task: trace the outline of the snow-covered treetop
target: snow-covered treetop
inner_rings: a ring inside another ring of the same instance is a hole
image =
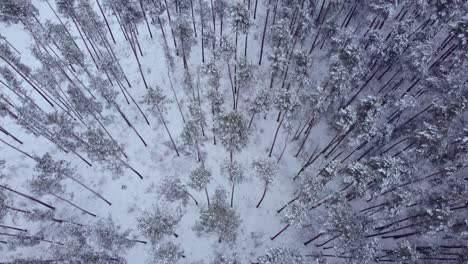
[[[172,242],[166,242],[166,243],[155,245],[152,251],[151,252],[151,257],[149,258],[147,262],[151,264],[174,264],[181,263],[179,262],[181,258],[185,257],[183,254],[183,250],[177,245]]]
[[[212,175],[210,171],[208,170],[203,166],[199,166],[191,171],[190,176],[190,181],[188,185],[194,189],[198,191],[199,191],[206,187],[209,182],[210,182]]]
[[[172,210],[167,207],[163,207],[154,205],[149,211],[144,211],[142,216],[138,218],[138,228],[142,234],[154,244],[157,244],[160,240],[166,236],[173,235],[175,227],[179,222],[182,216],[182,210],[179,208]]]
[[[275,160],[271,158],[256,158],[252,164],[257,176],[263,181],[267,184],[271,184],[274,180],[278,172],[278,166],[276,160]]]
[[[247,124],[243,116],[240,112],[233,111],[224,114],[220,116],[217,120],[216,126],[216,130],[223,144],[227,151],[232,152],[238,152],[247,146],[249,139],[249,134],[247,128]]]
[[[241,220],[238,214],[234,209],[230,207],[227,201],[227,195],[225,190],[218,188],[212,198],[212,202],[208,208],[204,209],[200,212],[200,219],[196,223],[193,229],[199,233],[197,234],[208,233],[208,234],[213,233],[218,235],[220,241],[222,241],[230,243],[236,241],[238,230]]]
[[[244,181],[244,170],[242,166],[239,162],[235,161],[230,162],[232,161],[226,159],[222,165],[221,171],[227,176],[230,181],[234,183],[239,183],[243,181]]]
[[[155,86],[155,88],[149,87],[145,96],[143,102],[147,104],[151,110],[156,112],[166,113],[167,111],[168,104],[172,103],[172,100],[171,100],[165,95],[163,91],[159,86]]]
[[[189,195],[185,188],[186,187],[178,177],[172,176],[168,176],[164,177],[161,184],[158,189],[158,191],[167,201],[172,202],[178,201],[182,202],[183,205],[186,205],[188,201],[189,197]]]
[[[291,249],[284,247],[279,247],[275,248],[272,248],[267,251],[266,255],[262,256],[258,258],[258,263],[261,264],[303,264],[307,263],[305,258],[298,253]]]
[[[235,2],[230,8],[230,16],[231,26],[234,32],[239,33],[246,34],[251,26],[252,22],[251,23],[249,11],[246,6],[246,5],[240,2]]]

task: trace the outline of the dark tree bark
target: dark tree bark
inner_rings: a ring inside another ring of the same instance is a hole
[[[4,185],[0,185],[0,188],[2,188],[6,190],[14,193],[18,195],[23,197],[40,204],[52,210],[55,210],[55,207],[52,206],[39,200],[35,198],[20,192],[19,192]]]
[[[280,235],[286,230],[287,230],[288,227],[290,227],[290,224],[288,224],[276,234],[272,237],[270,238],[272,241],[278,237]]]

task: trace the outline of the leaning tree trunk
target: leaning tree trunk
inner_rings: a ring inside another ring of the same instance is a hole
[[[101,13],[103,17],[110,34],[112,39],[114,43],[115,45],[116,43],[116,42],[112,31],[110,27],[107,19],[100,4],[99,0],[96,0],[97,3]]]
[[[0,185],[0,188],[2,188],[6,190],[14,193],[18,195],[23,197],[40,204],[52,210],[55,210],[55,207],[52,206],[39,200],[35,198],[20,192],[19,192],[4,185]]]
[[[281,235],[289,226],[290,228],[290,224],[287,224],[284,228],[277,233],[277,234],[270,238],[272,240],[276,239],[279,235]]]
[[[73,207],[76,208],[86,214],[90,215],[94,217],[96,217],[96,215],[78,206],[72,202],[67,199],[64,198],[57,195],[53,193],[49,193],[53,196],[60,200],[65,202],[69,204]]]

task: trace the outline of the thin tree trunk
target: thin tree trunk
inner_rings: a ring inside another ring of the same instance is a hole
[[[64,175],[73,181],[77,183],[92,193],[105,202],[110,206],[111,205],[112,205],[109,201],[95,191],[90,188],[81,182],[81,181],[70,175]]]
[[[195,20],[194,9],[193,4],[193,0],[190,0],[190,4],[191,10],[192,22],[194,31],[194,35],[196,39],[197,37],[197,33]],[[203,21],[204,20],[200,21],[203,22]],[[200,7],[201,9],[201,4]],[[202,37],[203,39],[203,36]]]
[[[52,206],[39,200],[35,198],[17,191],[10,188],[4,185],[0,185],[0,188],[2,188],[9,191],[21,196],[28,199],[40,204],[52,210],[55,210],[55,207]]]
[[[282,117],[280,123],[279,123],[277,128],[275,134],[272,145],[269,152],[269,157],[273,156],[272,155],[273,150],[275,145],[278,134],[278,133],[285,118],[286,114],[286,112],[285,112]]]
[[[202,59],[202,63],[206,62],[205,61],[204,50],[204,25],[203,20],[204,22],[203,15],[203,6],[201,0],[199,0],[200,11],[200,15],[201,23],[200,21],[201,31],[201,41]],[[192,13],[193,11],[193,6],[192,8]],[[194,27],[195,29],[195,25],[194,23]],[[212,0],[211,3],[212,5]],[[215,32],[214,30],[213,32]],[[193,16],[193,13],[192,14]],[[214,14],[213,15],[214,17]]]
[[[134,127],[132,124],[115,102],[113,102],[113,104],[115,108],[116,109],[127,124],[136,134],[144,145],[146,147],[148,146],[144,139],[142,137],[139,133]]]
[[[210,207],[210,203],[209,196],[207,189],[207,187],[205,187],[204,189],[206,196],[207,200],[207,204],[209,208]]]
[[[233,182],[232,183],[231,199],[231,204],[230,202],[231,209],[233,206],[234,192],[235,187],[235,183]]]
[[[15,227],[3,225],[0,225],[0,228],[2,228],[14,230],[23,232],[27,232],[28,230]]]
[[[180,112],[183,123],[185,123],[185,120],[181,106],[177,96],[173,85],[172,80],[170,76],[169,71],[168,72],[168,78],[170,83],[171,89],[174,95],[175,100],[178,107],[179,111]]]
[[[307,241],[303,243],[306,247],[307,245],[320,237],[326,233],[319,233],[319,234],[313,237]]]
[[[254,19],[256,19],[257,8],[258,4],[258,0],[255,0],[254,15]]]
[[[265,196],[267,191],[268,186],[266,183],[265,186],[262,196],[260,200],[256,206],[256,208],[260,208],[259,207],[264,199]]]
[[[22,73],[11,63],[7,60],[0,56],[0,60],[1,59],[5,62],[16,72],[29,84],[30,84],[33,89],[37,92],[38,92],[41,97],[52,107],[54,107],[54,104],[47,98],[43,92],[41,92],[41,89],[37,87]]]
[[[251,117],[250,122],[249,120],[248,130],[250,130],[254,117],[256,113],[254,112]]]
[[[343,234],[341,233],[337,235],[324,242],[320,244],[316,244],[317,247],[319,247],[323,246],[337,238],[341,236]]]
[[[146,23],[148,31],[150,35],[151,40],[153,37],[149,24],[146,14],[146,13],[143,6],[142,0],[138,1],[140,2],[140,6],[143,14],[144,19]]]
[[[112,39],[114,43],[115,45],[116,43],[116,42],[113,34],[107,19],[100,4],[99,0],[96,0],[98,7],[99,8],[105,22],[110,34]]]
[[[275,239],[289,227],[290,227],[290,224],[287,224],[286,226],[275,235],[269,239],[273,240]]]
[[[94,217],[96,217],[96,215],[84,209],[83,209],[72,202],[55,194],[51,193],[50,194],[58,199],[67,203],[81,211],[85,213]]]
[[[262,37],[260,53],[259,61],[259,65],[261,65],[263,54],[264,49],[264,45],[266,33],[268,22],[270,10],[270,4],[271,0],[269,0],[268,6],[267,9],[266,15],[263,32]]]
[[[176,40],[172,24],[172,20],[170,14],[167,2],[167,0],[164,0],[165,4],[168,17],[168,20],[172,35],[173,39],[174,46],[176,51],[176,55],[178,55],[177,43]]]
[[[160,107],[156,107],[158,108],[158,112],[160,116],[160,118],[167,132],[173,146],[175,151],[176,151],[177,156],[181,156],[180,155],[179,153],[176,145],[168,128],[164,118],[159,108]]]

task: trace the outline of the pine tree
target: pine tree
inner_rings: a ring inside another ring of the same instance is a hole
[[[195,223],[194,230],[199,234],[206,233],[208,234],[213,233],[217,235],[219,241],[230,243],[235,242],[237,235],[237,230],[239,227],[241,220],[239,216],[234,209],[230,208],[227,199],[226,191],[222,189],[216,189],[213,198],[212,196],[210,207],[201,210],[200,215],[200,219]]]
[[[260,200],[256,206],[258,208],[262,202],[268,189],[273,182],[276,176],[278,171],[278,167],[277,162],[270,158],[264,158],[262,159],[258,158],[252,163],[252,167],[253,167],[256,173],[256,174],[264,184],[265,185],[263,194]]]
[[[174,233],[175,226],[179,223],[182,216],[182,212],[180,208],[173,210],[166,207],[160,207],[155,205],[148,211],[144,211],[142,216],[138,220],[138,228],[142,233],[145,237],[151,241],[151,243],[156,244],[164,238],[164,237],[172,235],[178,238],[178,234]]]
[[[207,205],[210,206],[209,196],[208,193],[207,186],[211,180],[212,176],[211,172],[208,170],[202,165],[202,166],[196,168],[191,171],[190,176],[190,181],[188,185],[194,189],[198,191],[204,190],[206,195],[207,201]]]

